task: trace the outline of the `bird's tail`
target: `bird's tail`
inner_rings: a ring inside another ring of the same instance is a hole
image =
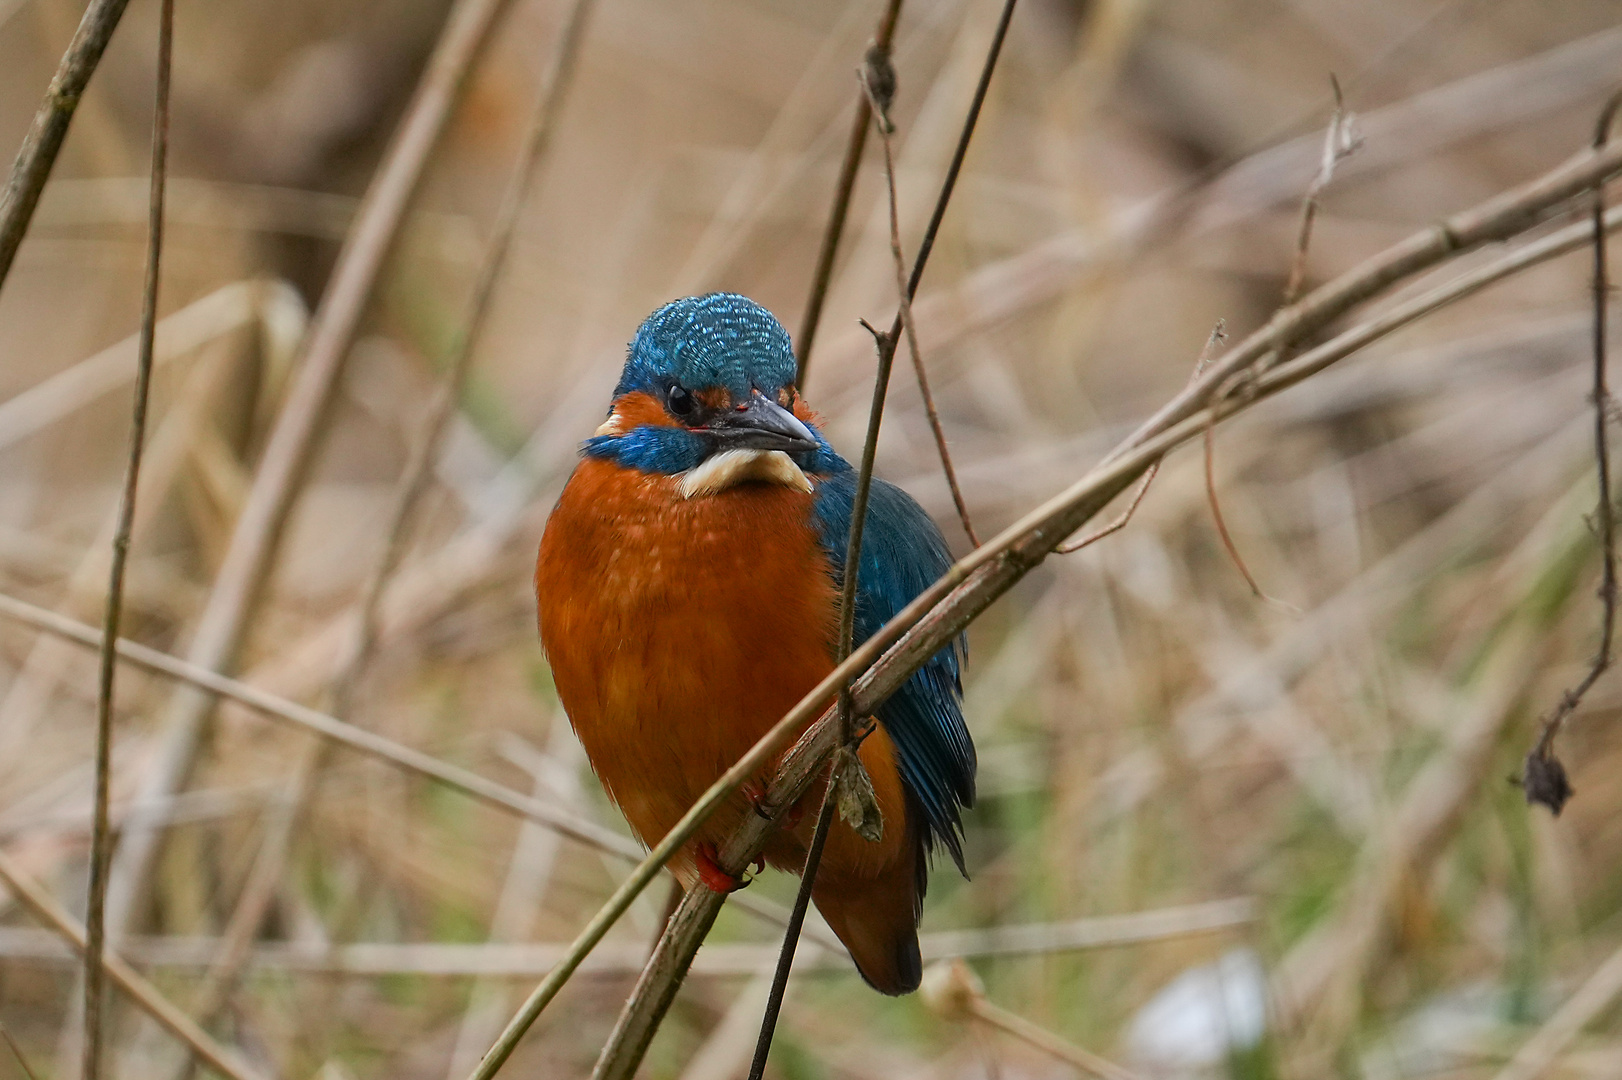
[[[919,988],[922,967],[917,928],[921,902],[919,860],[925,858],[919,844],[909,841],[903,849],[907,852],[876,878],[854,878],[846,875],[818,877],[812,894],[817,906],[831,928],[849,950],[861,975],[874,989],[891,996],[909,993]]]

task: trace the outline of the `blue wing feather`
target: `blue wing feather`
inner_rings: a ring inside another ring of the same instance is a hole
[[[896,746],[903,783],[921,811],[927,827],[921,834],[926,849],[938,840],[963,872],[961,809],[974,805],[976,754],[962,714],[960,672],[966,649],[962,636],[934,656],[877,710],[876,716]],[[854,637],[857,643],[866,640],[950,567],[952,560],[940,530],[922,508],[903,490],[876,477],[872,482],[859,566]],[[814,506],[822,543],[837,583],[843,576],[857,475],[840,459],[844,468],[818,480]]]

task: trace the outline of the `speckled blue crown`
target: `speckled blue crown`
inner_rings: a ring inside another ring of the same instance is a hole
[[[661,392],[673,381],[691,390],[724,388],[737,400],[747,397],[752,387],[770,395],[794,380],[796,367],[790,336],[768,309],[736,293],[712,293],[701,296],[683,298],[663,305],[644,321],[629,346],[628,360],[614,396],[635,390]]]

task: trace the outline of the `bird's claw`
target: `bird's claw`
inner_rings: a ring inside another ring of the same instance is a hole
[[[768,786],[758,779],[745,782],[741,788],[742,793],[755,813],[764,819],[770,820],[774,816],[768,797]],[[797,826],[804,816],[804,807],[797,802],[781,815],[780,826],[791,830]]]
[[[725,894],[736,891],[748,885],[753,878],[728,873],[720,864],[718,850],[714,844],[704,843],[697,846],[694,859],[700,881],[714,892]],[[755,873],[764,868],[764,858],[755,860]]]

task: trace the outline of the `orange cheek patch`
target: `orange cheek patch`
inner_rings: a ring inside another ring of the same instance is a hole
[[[617,426],[620,433],[627,433],[640,426],[684,427],[678,421],[669,415],[662,404],[645,392],[634,391],[624,395],[615,402],[612,416],[618,420]]]

